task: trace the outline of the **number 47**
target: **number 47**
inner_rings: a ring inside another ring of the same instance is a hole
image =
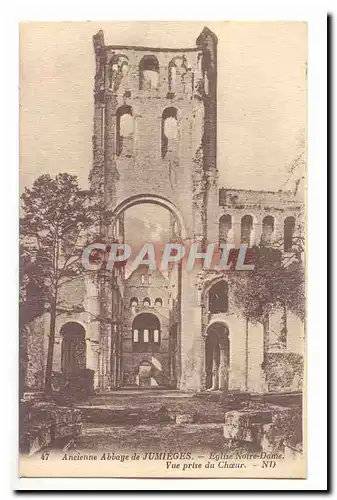
[[[43,460],[48,460],[50,454],[48,453],[42,453],[41,458]]]

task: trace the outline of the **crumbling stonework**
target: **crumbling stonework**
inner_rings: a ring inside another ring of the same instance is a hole
[[[297,407],[288,408],[266,403],[252,403],[241,410],[230,411],[226,413],[223,432],[224,438],[233,444],[246,442],[251,443],[255,446],[257,450],[262,450],[266,452],[283,454],[286,446],[292,443],[295,445],[302,443],[302,418],[301,409]]]
[[[22,415],[22,420],[20,423],[20,452],[31,455],[42,449],[47,447],[58,440],[69,440],[78,436],[81,432],[81,412],[75,409],[58,406],[53,403],[21,401],[20,415]]]
[[[217,155],[217,36],[206,27],[197,39],[194,47],[178,48],[143,47],[107,45],[101,30],[93,38],[96,63],[94,86],[93,166],[89,178],[91,187],[95,190],[104,209],[100,230],[103,240],[128,243],[124,228],[124,214],[129,208],[147,203],[165,208],[170,214],[171,241],[182,243],[200,242],[200,251],[208,243],[230,243],[237,249],[243,242],[250,248],[263,242],[277,244],[287,257],[293,257],[292,241],[284,243],[287,221],[291,224],[290,239],[301,236],[303,229],[303,202],[298,193],[243,190],[224,187],[219,190]],[[124,268],[99,272],[95,279],[83,279],[65,292],[65,296],[79,311],[61,314],[57,319],[53,371],[61,372],[64,347],[63,326],[75,321],[83,327],[87,368],[93,370],[95,389],[101,391],[115,389],[125,385],[139,385],[140,364],[145,375],[147,362],[151,368],[150,384],[192,391],[211,390],[255,392],[301,390],[304,332],[302,318],[297,318],[289,325],[282,351],[276,352],[274,344],[266,342],[266,326],[258,321],[249,321],[236,306],[227,275],[217,270],[205,271],[198,265],[188,272],[185,265],[176,264],[169,269],[167,283],[146,287],[135,284],[132,277],[126,280]],[[160,320],[161,343],[146,352],[139,352],[135,346],[133,322],[136,316],[145,312],[153,312]],[[28,387],[42,388],[43,346],[46,352],[48,329],[48,317],[35,328],[42,333],[31,345],[28,375]],[[164,300],[160,310],[152,304],[156,296]],[[130,300],[135,295],[139,304],[132,310]],[[149,307],[142,302],[148,295],[152,301]]]

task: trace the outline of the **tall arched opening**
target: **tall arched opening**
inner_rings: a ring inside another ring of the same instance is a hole
[[[170,263],[167,269],[161,269],[160,264],[166,242],[185,243],[186,231],[182,216],[173,203],[160,196],[143,194],[126,199],[117,206],[112,213],[112,225],[116,219],[122,218],[124,233],[120,239],[131,247],[131,256],[129,260],[133,263],[144,244],[153,244],[155,251],[156,269],[144,269],[142,262],[137,269],[127,263],[124,276],[124,313],[121,323],[121,361],[122,369],[121,378],[123,387],[139,384],[140,380],[139,364],[142,360],[150,362],[152,371],[151,384],[171,388],[179,387],[181,368],[181,307],[182,285],[182,262]],[[152,324],[157,315],[160,319],[160,326]],[[140,320],[149,321],[149,325],[138,324]],[[162,217],[162,223],[155,219]],[[113,350],[111,356],[115,355]],[[158,276],[157,271],[162,275]]]
[[[207,328],[205,346],[205,359],[206,379],[205,386],[206,390],[224,390],[228,389],[228,378],[230,346],[229,339],[229,330],[226,324],[222,322],[214,322]]]
[[[61,352],[61,370],[64,375],[67,376],[75,373],[82,369],[86,369],[86,351],[85,330],[83,326],[76,322],[68,322],[63,325],[60,332],[62,337]]]

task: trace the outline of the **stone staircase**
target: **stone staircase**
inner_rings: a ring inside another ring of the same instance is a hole
[[[250,398],[249,393],[221,392],[208,392],[196,394],[188,392],[183,392],[175,390],[139,388],[135,389],[129,388],[113,392],[97,394],[89,399],[85,404],[77,405],[77,409],[81,410],[83,422],[116,425],[143,425],[164,423],[168,424],[199,423],[197,424],[223,423],[226,412],[240,408],[248,402]]]
[[[113,392],[97,394],[84,404],[76,407],[81,410],[83,423],[83,432],[76,442],[76,448],[82,450],[131,450],[140,452],[153,451],[172,451],[191,450],[204,458],[210,451],[238,450],[255,451],[263,450],[283,452],[292,445],[292,453],[300,453],[302,437],[296,430],[301,422],[300,394],[275,395],[260,395],[236,392],[206,392],[196,394],[165,389],[133,389],[129,388]]]

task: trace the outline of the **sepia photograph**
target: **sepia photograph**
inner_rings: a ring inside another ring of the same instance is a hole
[[[77,22],[20,22],[20,278],[19,301],[19,436],[20,477],[210,478],[306,478],[306,239],[308,26],[302,21],[103,21]]]

